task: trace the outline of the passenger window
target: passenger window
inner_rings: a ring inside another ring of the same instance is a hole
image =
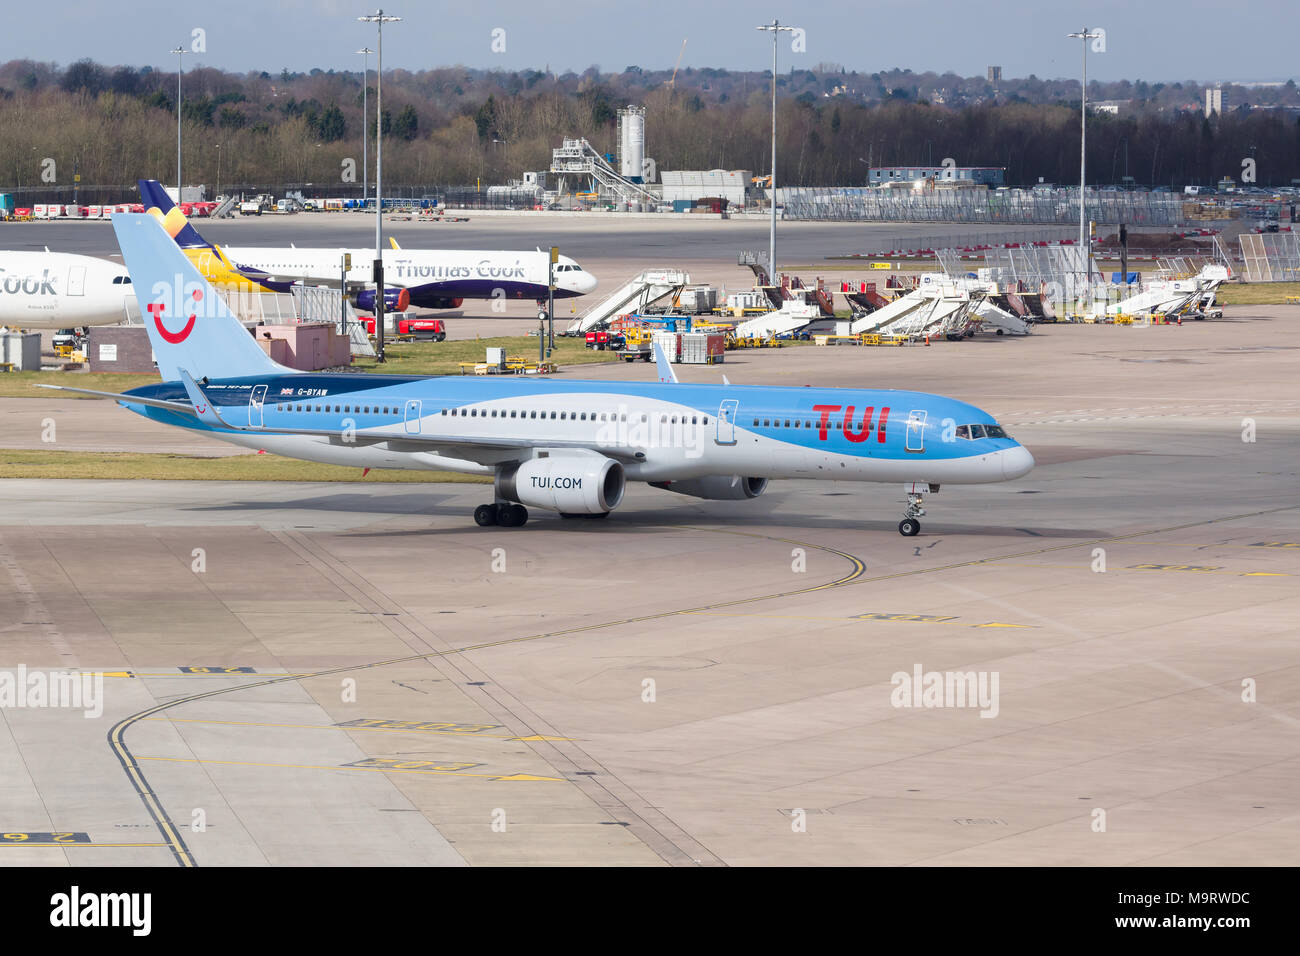
[[[753,422],[753,426],[757,427],[760,423],[759,419],[754,419]]]
[[[707,416],[704,416],[702,424],[703,424],[707,426],[709,424],[709,420]]]

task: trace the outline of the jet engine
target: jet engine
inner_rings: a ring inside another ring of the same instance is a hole
[[[445,297],[425,297],[420,300],[419,305],[424,308],[435,309],[456,309],[462,306],[464,299],[459,297],[455,298]]]
[[[752,477],[714,475],[678,481],[650,482],[652,486],[673,492],[699,498],[715,500],[740,500],[756,498],[766,490],[768,479]]]
[[[398,288],[386,287],[384,294],[384,312],[404,312],[410,307],[410,294],[407,288]],[[362,289],[355,293],[352,304],[359,310],[365,312],[373,312],[375,304],[375,293],[373,289]]]
[[[495,485],[497,497],[529,506],[570,514],[603,514],[614,510],[621,502],[625,488],[625,474],[621,463],[602,455],[593,453],[577,455],[558,455],[527,460],[498,470]]]

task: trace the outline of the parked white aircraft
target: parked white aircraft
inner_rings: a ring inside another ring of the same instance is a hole
[[[0,251],[0,326],[37,330],[115,324],[127,318],[135,296],[130,276],[124,266],[94,257],[46,251]]]
[[[372,276],[374,250],[283,247],[214,247],[180,214],[157,180],[138,181],[146,211],[154,214],[207,280],[229,289],[248,283],[255,290],[284,292],[294,283],[339,284],[342,254],[351,254],[352,266],[346,278],[350,296],[356,308],[367,311],[374,309],[374,289],[368,285]],[[383,252],[386,311],[403,311],[409,307],[432,309],[458,309],[465,299],[535,299],[541,309],[547,303],[549,251],[403,250],[394,245]],[[570,257],[560,255],[554,269],[554,299],[579,297],[595,289],[598,281]]]

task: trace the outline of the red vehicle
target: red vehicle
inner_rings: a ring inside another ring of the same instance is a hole
[[[586,333],[585,342],[586,348],[602,351],[607,350],[622,350],[626,344],[624,336],[619,333],[606,330],[593,330]]]
[[[445,321],[435,318],[411,318],[403,317],[396,320],[396,334],[400,336],[411,336],[415,338],[426,338],[438,342],[444,341],[446,337]],[[373,336],[376,332],[374,316],[358,316],[359,320],[364,323],[368,333]]]

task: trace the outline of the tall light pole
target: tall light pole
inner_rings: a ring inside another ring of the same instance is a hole
[[[376,324],[376,344],[377,362],[385,362],[383,321],[384,303],[382,232],[382,28],[384,23],[399,22],[403,18],[385,15],[381,8],[376,14],[357,18],[362,22],[375,23],[377,28],[377,119],[376,152],[377,156],[376,177],[376,237],[374,271],[374,278],[376,286],[375,310]]]
[[[770,284],[776,285],[775,239],[776,225],[776,184],[775,180],[776,164],[776,111],[777,89],[777,46],[779,34],[783,32],[794,32],[794,27],[781,25],[775,17],[772,23],[758,26],[757,30],[772,32],[772,90],[771,131],[772,161],[769,186],[771,191],[771,213],[769,254],[768,267]]]
[[[375,52],[366,46],[355,52],[365,56],[363,71],[363,209],[368,195],[368,55]]]
[[[177,196],[176,203],[179,208],[182,198],[181,121],[181,84],[183,69],[183,56],[188,52],[180,45],[169,53],[178,55],[177,101],[176,105],[177,113]]]
[[[1080,184],[1080,246],[1084,255],[1085,285],[1087,294],[1085,305],[1091,308],[1091,247],[1086,234],[1086,202],[1085,197],[1086,165],[1086,57],[1089,41],[1102,37],[1101,33],[1090,32],[1085,26],[1080,31],[1067,35],[1067,38],[1080,39],[1081,43],[1082,75],[1081,100],[1081,151]]]

